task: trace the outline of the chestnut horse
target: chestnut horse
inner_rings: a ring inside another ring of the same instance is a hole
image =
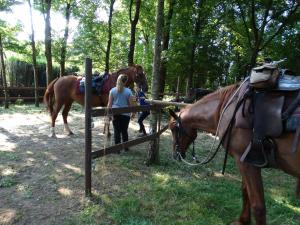
[[[197,129],[214,134],[222,138],[227,128],[228,122],[226,128],[223,122],[219,124],[219,120],[230,120],[233,115],[232,111],[230,112],[231,107],[227,107],[227,103],[231,101],[237,90],[239,85],[233,85],[221,89],[210,94],[193,104],[185,107],[177,114],[170,110],[171,118],[169,125],[172,132],[173,140],[173,156],[177,158],[178,154],[184,157],[189,145],[194,141],[197,136]],[[232,223],[232,225],[251,225],[251,210],[258,225],[266,225],[266,210],[264,196],[263,183],[261,173],[261,169],[250,164],[240,161],[241,157],[252,137],[252,130],[237,128],[233,125],[231,134],[231,138],[226,137],[222,143],[225,143],[229,154],[234,158],[242,177],[242,189],[243,207],[239,219]],[[277,157],[278,168],[291,175],[295,176],[298,180],[297,192],[299,195],[300,161],[300,150],[298,145],[298,150],[294,155],[291,150],[294,134],[292,133],[285,133],[275,140],[277,146],[276,159]],[[218,123],[219,129],[217,133]]]
[[[69,75],[63,77],[57,78],[50,83],[47,88],[44,95],[44,102],[46,106],[50,113],[52,123],[51,124],[51,131],[50,136],[55,138],[55,121],[60,110],[63,107],[62,115],[64,124],[64,129],[68,135],[72,135],[73,133],[68,126],[67,117],[72,104],[74,101],[84,106],[84,94],[78,92],[78,82],[83,77],[78,77],[73,75]],[[114,73],[110,74],[103,87],[104,90],[100,96],[96,95],[92,95],[91,103],[92,107],[103,106],[107,106],[108,101],[109,91],[112,88],[116,85],[117,77],[121,74],[125,74],[128,76],[128,80],[126,84],[127,87],[133,88],[134,84],[135,83],[140,86],[143,90],[148,91],[148,85],[146,77],[142,67],[138,65],[133,65],[126,68],[121,69]]]

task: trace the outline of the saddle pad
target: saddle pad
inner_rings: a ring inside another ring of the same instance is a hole
[[[252,129],[253,127],[253,114],[249,112],[250,102],[250,101],[251,100],[247,99],[244,104],[238,110],[236,114],[235,127],[245,129]]]
[[[295,132],[300,125],[300,108],[299,106],[287,120],[285,124],[285,131],[290,132]]]
[[[276,90],[285,91],[293,91],[300,90],[300,78],[299,76],[295,76],[285,75],[284,76],[280,76],[278,81],[278,85]]]
[[[249,81],[245,81],[247,82],[242,83],[237,93],[235,93],[235,96],[227,106],[227,107],[219,121],[219,127],[220,129],[217,135],[220,137],[222,137],[226,131],[232,119],[237,106],[238,102],[245,94],[249,86]]]

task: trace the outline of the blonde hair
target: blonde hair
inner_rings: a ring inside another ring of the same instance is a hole
[[[122,92],[126,83],[128,79],[127,75],[123,74],[119,76],[117,80],[116,87],[118,92]]]

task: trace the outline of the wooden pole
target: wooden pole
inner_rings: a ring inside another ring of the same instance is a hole
[[[173,102],[169,102],[157,100],[152,100],[146,99],[145,102],[155,105],[167,106],[171,106],[184,107],[189,105],[191,105],[187,103]]]
[[[92,70],[92,61],[90,58],[86,58],[85,63],[85,193],[87,197],[91,196],[91,151],[92,145],[91,147],[92,142],[91,123],[91,96]]]
[[[178,75],[177,81],[176,94],[176,100],[178,103],[179,99],[179,86],[180,82],[180,78]]]
[[[0,32],[0,59],[2,78],[3,79],[4,93],[5,101],[4,106],[6,109],[9,108],[9,99],[7,87],[6,74],[4,59],[4,52],[2,42],[2,37]]]

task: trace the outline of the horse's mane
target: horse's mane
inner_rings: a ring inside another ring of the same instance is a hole
[[[227,99],[237,88],[240,84],[241,83],[237,83],[219,89],[205,96],[201,99],[198,101],[205,102],[210,101],[215,98],[217,97],[221,99],[222,101]]]

